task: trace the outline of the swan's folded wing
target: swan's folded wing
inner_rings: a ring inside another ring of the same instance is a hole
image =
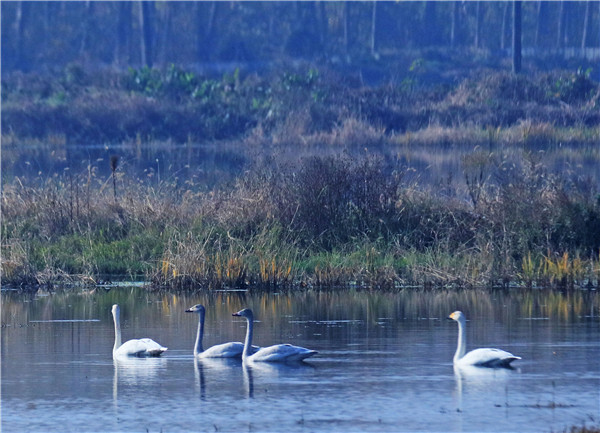
[[[115,352],[115,356],[158,356],[168,349],[162,346],[153,340],[148,338],[144,338],[142,339],[132,339],[122,344]]]
[[[493,367],[498,367],[509,366],[512,361],[517,360],[521,358],[503,350],[494,348],[479,348],[467,353],[459,360],[460,364],[467,365],[473,365]]]
[[[249,358],[253,361],[275,362],[290,361],[298,361],[310,357],[317,353],[316,351],[289,344],[280,344],[262,348]]]
[[[241,357],[244,348],[244,344],[240,342],[230,342],[213,346],[201,352],[198,356],[202,358],[228,358]]]
[[[149,355],[152,356],[157,356],[166,351],[168,349],[167,348],[160,345],[160,344],[153,340],[148,338],[144,338],[140,340],[146,346],[146,350]]]

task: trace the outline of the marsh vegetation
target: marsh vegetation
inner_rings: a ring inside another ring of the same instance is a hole
[[[585,71],[541,73],[530,77],[482,70],[454,85],[423,85],[417,80],[368,88],[336,73],[309,68],[275,72],[268,76],[226,74],[220,79],[202,77],[173,66],[163,71],[145,68],[121,74],[88,75],[72,65],[58,81],[37,75],[14,75],[4,80],[2,113],[3,155],[33,146],[61,151],[77,143],[121,143],[135,150],[159,142],[185,147],[197,143],[232,149],[243,159],[242,169],[209,186],[186,178],[152,172],[140,177],[128,170],[128,162],[113,158],[99,162],[90,161],[85,170],[64,170],[58,174],[17,175],[3,178],[2,269],[3,283],[33,285],[120,278],[143,279],[165,288],[281,288],[288,287],[509,286],[597,287],[600,276],[600,199],[597,174],[600,107],[598,86]],[[451,170],[425,177],[413,162],[436,167],[443,164],[442,157],[451,161]]]

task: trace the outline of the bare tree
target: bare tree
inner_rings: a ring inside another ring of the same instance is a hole
[[[169,56],[172,38],[172,8],[174,3],[166,2],[162,2],[160,12],[160,36],[159,38],[160,42],[158,47],[160,54],[159,53],[160,60],[163,64],[168,63],[170,60]]]
[[[129,63],[130,59],[132,12],[132,3],[127,1],[117,2],[118,11],[117,28],[117,36],[114,60],[116,64],[120,65]]]
[[[215,27],[215,23],[217,15],[217,1],[212,1],[208,3],[202,2],[197,2],[196,16],[197,26],[196,47],[196,51],[199,61],[207,61],[211,57],[212,51],[212,42],[214,38]]]
[[[344,51],[347,55],[349,46],[350,18],[350,2],[346,1],[343,4],[343,39]]]
[[[153,64],[154,44],[154,20],[155,6],[153,1],[139,1],[140,9],[139,22],[141,33],[141,60],[142,64],[152,68]]]
[[[521,0],[513,1],[513,36],[512,40],[513,58],[513,73],[517,74],[521,72],[521,28],[522,24],[521,7]]]
[[[323,47],[327,40],[328,25],[327,22],[326,10],[325,12],[324,2],[321,1],[317,1],[314,3],[315,7],[315,14],[316,18],[317,30],[319,38],[319,42]]]
[[[91,51],[91,40],[93,31],[94,19],[94,2],[89,0],[85,2],[85,7],[83,12],[83,16],[81,22],[81,33],[79,53],[82,56],[91,56],[90,49]]]
[[[28,69],[28,65],[25,48],[25,42],[24,37],[25,33],[25,29],[28,24],[30,16],[30,10],[31,2],[19,1],[17,6],[14,27],[15,25],[15,47],[14,45],[15,53],[15,66],[19,69]]]
[[[510,3],[508,2],[504,2],[504,7],[502,19],[502,23],[500,35],[500,45],[501,49],[505,49],[506,47],[506,37],[509,18],[509,7]]]
[[[3,21],[6,28],[2,35],[4,54],[2,58],[6,72],[14,68],[24,70],[40,67],[61,66],[80,55],[87,56],[90,62],[99,63],[112,54],[115,65],[127,65],[132,62],[149,65],[172,61],[190,64],[217,60],[253,58],[257,55],[274,55],[281,52],[304,58],[319,56],[324,47],[341,55],[366,50],[376,53],[388,47],[415,48],[445,44],[455,47],[468,45],[480,48],[499,45],[504,51],[511,48],[513,1],[494,2],[454,0],[450,3],[430,0],[419,2],[341,2],[336,4],[319,1],[295,1],[284,5],[279,3],[240,3],[220,1],[187,2],[125,1],[108,3],[87,0],[76,3],[63,1],[50,2],[16,1],[2,3]],[[599,1],[544,1],[521,3],[522,21],[529,17],[532,25],[521,30],[522,41],[530,40],[537,47],[574,46],[585,48],[598,43]],[[501,27],[500,35],[495,36],[485,28],[492,22]],[[263,44],[246,57],[245,47],[254,43]],[[330,31],[338,31],[339,44],[334,43]],[[185,33],[184,27],[192,25],[193,29],[189,35]],[[180,45],[176,51],[169,50],[175,42]]]
[[[41,30],[44,37],[40,45],[40,49],[43,54],[48,52],[49,41],[51,37],[50,32],[51,26],[53,22],[53,14],[54,2],[44,2],[41,24]]]
[[[477,1],[476,4],[476,17],[475,40],[475,48],[481,48],[481,33],[483,17],[483,2],[481,1]]]
[[[567,16],[567,2],[561,0],[560,5],[560,9],[558,19],[557,45],[558,48],[564,48],[567,32],[566,34]]]
[[[591,6],[592,2],[587,0],[584,18],[583,33],[582,32],[581,48],[585,50],[587,42],[587,37],[591,23],[592,19],[592,11]]]
[[[378,7],[378,1],[374,1],[372,4],[371,27],[371,31],[370,44],[371,54],[375,55],[377,52],[378,36],[377,31],[378,33],[378,15],[377,11]]]
[[[439,42],[438,37],[438,28],[436,6],[437,2],[429,0],[425,2],[425,7],[423,23],[422,30],[422,39],[425,43],[424,46],[430,46],[435,45]]]
[[[544,37],[547,32],[548,18],[548,11],[549,9],[547,1],[539,1],[538,4],[536,32],[535,35],[535,46],[539,46],[544,45],[543,41]]]
[[[459,43],[459,33],[460,11],[460,1],[453,1],[453,9],[451,25],[450,37],[450,41],[451,47],[456,47]]]

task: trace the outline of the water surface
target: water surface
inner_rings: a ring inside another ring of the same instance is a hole
[[[288,148],[263,146],[259,149],[239,143],[195,143],[177,144],[166,142],[93,145],[86,143],[61,145],[21,143],[16,142],[2,147],[2,181],[11,182],[18,176],[21,182],[37,185],[59,175],[66,184],[86,184],[90,178],[96,180],[100,188],[111,176],[110,160],[112,156],[119,156],[118,171],[127,180],[141,181],[151,185],[172,184],[184,188],[209,190],[243,176],[256,165],[271,160],[295,164],[302,158],[313,156],[340,155],[338,147]],[[483,175],[493,177],[493,182],[512,181],[520,169],[529,170],[531,165],[542,164],[548,172],[579,184],[585,181],[597,187],[600,183],[597,167],[600,159],[597,148],[580,144],[568,145],[545,144],[508,147],[499,145],[479,146],[451,146],[443,144],[427,146],[400,145],[368,150],[370,154],[379,155],[388,162],[390,170],[401,169],[406,183],[455,190],[464,196],[464,157],[479,151],[488,156],[495,155],[503,162],[498,168],[488,167]],[[364,157],[364,148],[345,148],[344,153],[354,157]]]
[[[11,292],[2,293],[2,432],[124,431],[321,431],[342,432],[365,431],[562,431],[573,425],[598,425],[600,421],[600,300],[596,292],[564,292],[404,291],[392,293],[353,292],[249,295],[241,293],[180,294],[148,292],[137,287],[103,291],[24,295]],[[318,350],[320,354],[299,365],[258,364],[249,368],[234,360],[195,361],[192,352],[198,317],[183,311],[197,302],[207,306],[205,346],[244,339],[245,321],[230,314],[244,307],[252,307],[256,315],[255,343],[261,345],[287,342]],[[457,325],[444,317],[457,308],[467,314],[467,347],[497,346],[524,357],[515,363],[516,370],[471,369],[454,370],[451,360],[456,347]],[[111,354],[114,337],[110,308],[114,302],[121,305],[123,339],[149,337],[170,348],[162,358],[113,360]]]

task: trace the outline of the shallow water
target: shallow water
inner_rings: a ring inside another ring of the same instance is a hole
[[[356,292],[246,295],[241,293],[194,294],[149,293],[138,287],[91,292],[69,292],[28,296],[10,292],[2,293],[2,432],[45,431],[347,431],[562,431],[572,425],[600,425],[600,300],[597,293],[446,291],[405,291],[394,293]],[[318,350],[319,354],[300,365],[259,364],[246,369],[240,361],[195,361],[192,352],[198,317],[183,311],[197,302],[207,306],[205,345],[244,340],[245,322],[230,314],[248,306],[256,312],[255,343],[261,345],[287,342]],[[467,314],[467,347],[497,346],[523,357],[514,370],[469,368],[455,371],[452,364],[458,326],[444,317],[457,308]],[[123,338],[149,337],[170,348],[162,358],[113,361],[111,354],[114,337],[110,306],[120,303]]]
[[[337,147],[299,148],[282,149],[281,147],[256,149],[236,143],[221,143],[217,145],[204,143],[175,144],[171,143],[141,143],[94,145],[88,143],[57,146],[35,145],[17,142],[2,146],[2,181],[11,182],[18,176],[20,183],[43,184],[50,178],[60,176],[66,184],[85,185],[90,179],[90,175],[96,180],[98,188],[104,188],[104,184],[113,172],[109,163],[112,156],[119,156],[118,172],[123,174],[125,180],[141,181],[151,185],[160,186],[162,182],[192,189],[210,189],[227,183],[253,169],[254,165],[270,158],[295,163],[301,158],[317,155],[338,155],[340,151]],[[581,184],[583,178],[592,184],[599,185],[597,149],[593,146],[567,145],[554,146],[546,143],[536,146],[530,145],[525,148],[490,145],[483,149],[466,145],[462,147],[444,145],[419,147],[401,145],[382,149],[369,149],[373,154],[381,156],[391,164],[390,169],[395,170],[401,168],[407,185],[416,184],[441,188],[450,194],[452,190],[460,194],[466,194],[464,179],[464,157],[478,151],[490,152],[504,159],[502,171],[506,179],[514,179],[508,170],[516,170],[530,159],[544,165],[548,172]],[[362,148],[346,150],[349,155],[359,157],[365,152]],[[530,151],[531,157],[525,157]]]

